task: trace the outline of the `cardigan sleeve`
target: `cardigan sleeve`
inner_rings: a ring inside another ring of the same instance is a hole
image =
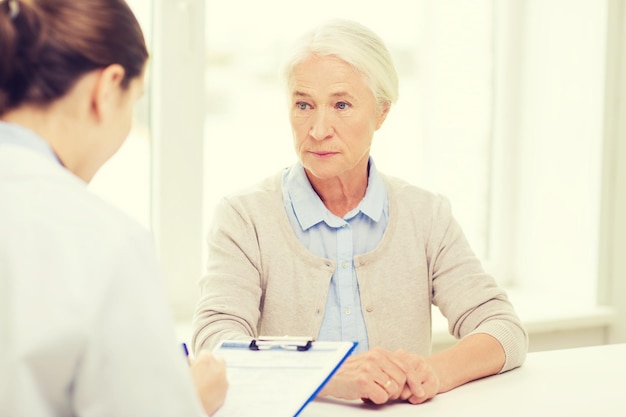
[[[224,198],[216,209],[214,221],[208,234],[208,260],[206,273],[199,282],[200,296],[193,318],[192,349],[196,352],[205,349],[213,349],[221,339],[249,339],[257,336],[257,326],[260,316],[259,307],[262,293],[259,268],[259,251],[253,228],[242,213],[233,206],[228,198]]]
[[[499,341],[505,351],[506,359],[501,373],[519,366],[524,362],[528,344],[528,335],[508,298],[505,290],[499,287],[494,278],[485,271],[481,263],[472,250],[460,226],[454,218],[448,200],[441,196],[433,211],[432,226],[427,249],[429,260],[429,273],[432,278],[432,288],[433,304],[438,306],[443,315],[447,318],[450,332],[455,338],[459,339],[471,334],[484,333],[491,335]]]

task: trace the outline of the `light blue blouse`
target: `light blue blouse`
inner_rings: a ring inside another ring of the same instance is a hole
[[[355,352],[368,351],[369,345],[360,299],[359,287],[353,260],[354,256],[372,251],[380,241],[388,223],[388,198],[385,186],[377,171],[372,158],[370,156],[368,184],[366,194],[357,207],[341,218],[331,213],[325,206],[310,184],[302,165],[298,163],[287,169],[283,175],[282,182],[283,200],[288,217],[294,231],[302,244],[315,255],[335,261],[337,265],[331,280],[324,317],[319,335],[317,340],[346,340],[359,342]]]
[[[30,130],[16,124],[0,121],[0,144],[6,143],[28,148],[36,151],[51,158],[60,163],[60,162],[56,155],[47,142]]]

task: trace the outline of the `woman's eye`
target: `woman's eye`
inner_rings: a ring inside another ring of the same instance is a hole
[[[308,108],[308,104],[303,102],[300,102],[296,103],[297,108],[301,110],[306,110]]]
[[[344,110],[348,108],[348,104],[344,102],[338,102],[336,105],[337,108],[341,110]]]

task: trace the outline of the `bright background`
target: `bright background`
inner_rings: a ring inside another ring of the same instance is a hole
[[[387,42],[400,75],[400,99],[375,137],[372,153],[379,170],[446,195],[477,254],[510,294],[524,322],[538,337],[531,337],[531,349],[626,340],[625,316],[624,265],[621,248],[626,234],[620,208],[624,205],[623,141],[625,88],[624,73],[624,0],[519,0],[515,1],[387,0],[382,7],[380,2],[320,0],[307,6],[287,0],[169,1],[131,0],[151,47],[148,94],[137,107],[135,127],[121,151],[108,162],[90,185],[93,191],[114,202],[154,232],[174,313],[181,324],[189,323],[198,295],[196,282],[202,274],[205,259],[204,234],[212,217],[213,207],[221,196],[253,183],[295,161],[279,69],[286,49],[298,35],[330,17],[348,17],[369,26]]]

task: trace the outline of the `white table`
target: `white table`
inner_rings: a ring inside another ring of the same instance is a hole
[[[530,353],[522,367],[506,373],[475,381],[444,394],[440,394],[427,403],[416,405],[398,402],[380,406],[365,404],[360,401],[345,401],[322,398],[311,402],[300,415],[304,417],[360,417],[364,416],[389,417],[417,416],[421,417],[510,416],[539,417],[566,416],[605,417],[626,417],[626,344],[616,344],[581,348]]]

